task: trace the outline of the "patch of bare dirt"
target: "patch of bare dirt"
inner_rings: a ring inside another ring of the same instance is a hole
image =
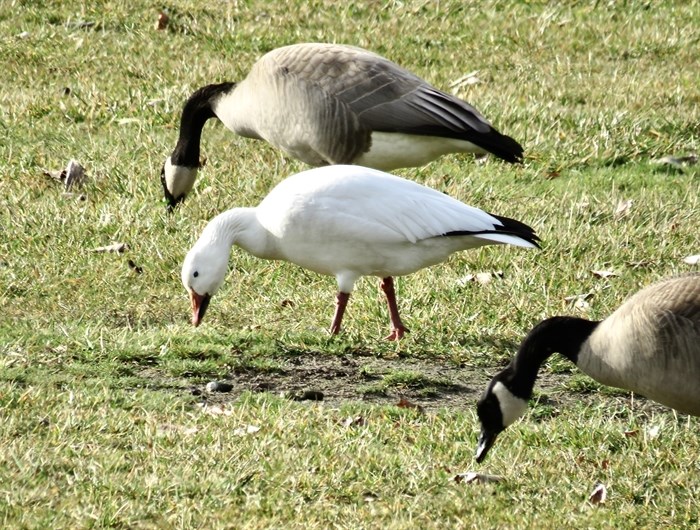
[[[500,368],[488,367],[457,366],[442,359],[390,359],[350,354],[341,356],[316,353],[307,353],[285,358],[275,358],[276,365],[257,368],[250,366],[237,367],[228,376],[216,380],[227,388],[225,392],[207,391],[207,382],[191,385],[182,379],[165,377],[151,367],[140,374],[150,380],[149,387],[179,392],[189,392],[205,403],[220,404],[236,401],[244,392],[266,392],[304,403],[322,402],[326,406],[335,407],[350,403],[368,403],[380,405],[416,406],[426,411],[441,409],[464,410],[473,408],[491,378]],[[538,393],[538,404],[550,408],[552,412],[540,414],[556,414],[556,410],[574,401],[584,401],[596,404],[608,399],[612,411],[618,405],[633,405],[637,413],[661,412],[667,409],[640,396],[622,392],[617,396],[603,396],[596,392],[571,392],[562,387],[571,374],[544,373],[539,376],[535,386]],[[385,385],[385,379],[398,372],[419,374],[415,381]]]
[[[387,359],[349,355],[341,356],[310,354],[279,360],[279,366],[273,369],[248,367],[240,368],[218,381],[232,385],[229,392],[207,392],[204,385],[195,386],[195,392],[206,396],[208,402],[219,403],[235,400],[244,392],[268,392],[299,401],[321,401],[333,407],[348,402],[364,402],[380,404],[396,404],[403,398],[426,409],[451,408],[464,408],[472,406],[489,380],[486,369],[452,366],[419,359]],[[383,387],[384,377],[397,372],[411,372],[419,375],[417,381]]]

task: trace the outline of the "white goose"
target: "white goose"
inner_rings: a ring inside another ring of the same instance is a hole
[[[597,322],[575,317],[555,317],[542,321],[529,332],[509,366],[493,378],[477,405],[477,411],[482,427],[475,459],[482,462],[498,434],[524,414],[541,364],[553,353],[558,352],[574,362],[580,370],[603,384],[629,390],[684,413],[700,416],[700,274],[692,274],[659,282],[642,290],[630,298],[603,322]]]
[[[336,277],[338,286],[337,305],[330,331],[338,334],[349,297],[358,278],[367,275],[379,276],[389,307],[392,329],[388,339],[400,339],[407,330],[399,318],[392,277],[412,273],[420,269],[443,261],[453,252],[493,244],[509,244],[525,247],[537,247],[538,238],[530,227],[518,221],[493,215],[462,203],[444,194],[411,181],[369,168],[339,165],[313,169],[296,174],[279,183],[256,208],[235,208],[218,215],[207,225],[196,243],[186,256],[182,270],[182,281],[191,296],[193,325],[199,325],[212,297],[224,282],[231,249],[234,244],[260,258],[288,261],[318,273]]]
[[[177,145],[162,169],[161,178],[165,195],[171,208],[184,199],[193,187],[199,165],[201,132],[207,120],[216,117],[230,130],[244,137],[263,139],[292,157],[314,166],[337,164],[355,164],[386,170],[423,165],[444,154],[454,152],[490,153],[509,162],[522,161],[523,149],[515,140],[498,132],[477,110],[465,102],[432,86],[422,79],[384,58],[361,48],[335,44],[309,43],[283,47],[267,53],[254,64],[246,79],[238,83],[226,82],[202,87],[191,96],[183,108]]]

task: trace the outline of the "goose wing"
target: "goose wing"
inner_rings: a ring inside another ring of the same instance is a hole
[[[411,243],[438,236],[490,234],[507,230],[507,219],[497,217],[462,203],[444,194],[411,181],[379,171],[357,166],[330,166],[309,170],[290,177],[278,185],[258,207],[260,221],[274,235],[282,239],[293,232],[301,237],[364,242],[368,244]]]
[[[511,138],[501,134],[471,105],[432,86],[420,78],[381,56],[359,48],[328,44],[305,44],[281,48],[268,54],[284,75],[293,75],[298,81],[322,92],[330,113],[337,119],[345,108],[356,120],[340,119],[341,127],[359,134],[363,131],[389,132],[453,138],[468,141],[509,161],[522,159],[522,147]]]

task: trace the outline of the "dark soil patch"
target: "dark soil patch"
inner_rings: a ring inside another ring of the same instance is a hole
[[[193,385],[180,378],[165,377],[150,367],[139,375],[149,378],[148,387],[190,392],[205,403],[220,404],[236,401],[244,392],[265,392],[305,403],[321,402],[330,408],[352,403],[365,403],[381,405],[398,405],[402,399],[429,412],[441,409],[464,410],[473,408],[491,378],[501,368],[489,367],[458,366],[444,359],[406,358],[387,359],[353,354],[341,356],[310,352],[284,358],[276,357],[273,364],[260,367],[246,365],[236,368],[226,377],[216,380],[230,387],[226,392],[208,392],[204,381]],[[557,414],[557,410],[574,401],[595,404],[608,399],[612,411],[616,402],[630,403],[630,393],[621,392],[617,395],[602,395],[598,392],[580,392],[567,390],[564,384],[573,374],[554,374],[545,372],[539,375],[535,388],[540,415]],[[668,409],[635,394],[634,399],[636,412],[660,412]],[[402,379],[396,373],[416,376]]]
[[[196,386],[196,390],[207,396],[207,402],[221,403],[234,400],[244,392],[268,392],[299,401],[321,401],[333,407],[348,402],[364,402],[380,404],[396,404],[402,398],[428,409],[449,408],[463,408],[472,406],[489,380],[485,369],[453,366],[419,359],[387,359],[347,355],[343,356],[309,354],[279,360],[279,365],[275,369],[248,367],[238,368],[226,378],[219,380],[233,385],[229,393],[206,392],[205,385]],[[415,380],[396,384],[389,382],[393,373],[408,373],[416,374]]]

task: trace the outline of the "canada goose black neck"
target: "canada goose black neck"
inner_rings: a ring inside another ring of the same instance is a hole
[[[229,82],[207,85],[195,91],[185,104],[181,116],[178,142],[171,156],[173,165],[195,168],[200,167],[200,152],[201,132],[206,122],[211,118],[215,117],[214,104],[221,96],[229,92],[235,87],[235,83]]]
[[[531,396],[538,372],[543,362],[554,353],[559,353],[576,363],[582,346],[600,323],[574,317],[554,317],[543,321],[534,328],[522,342],[518,351],[508,366],[494,377],[477,404],[477,414],[481,423],[481,431],[475,456],[477,462],[482,462],[499,434],[524,413],[527,407],[527,402]]]
[[[554,353],[558,353],[566,357],[576,365],[581,347],[600,323],[576,317],[559,316],[546,319],[533,328],[522,342],[518,351],[507,369],[502,372],[504,383],[514,395],[526,400],[530,398],[538,372],[542,364]]]

